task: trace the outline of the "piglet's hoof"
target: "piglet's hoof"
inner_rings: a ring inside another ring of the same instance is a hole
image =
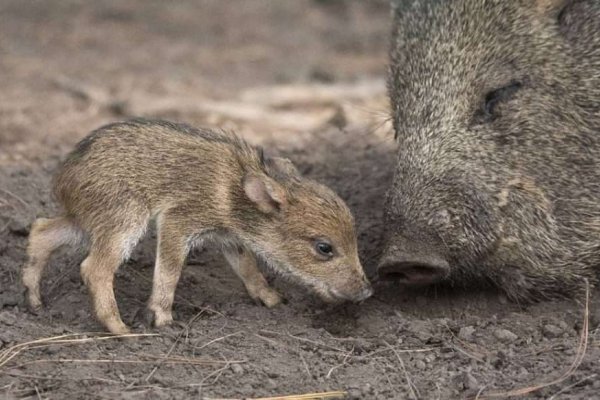
[[[21,296],[20,296],[18,301],[18,305],[25,309],[30,313],[37,316],[41,312],[43,308],[43,303],[38,299],[34,299],[30,294],[28,289],[24,289]]]
[[[154,328],[160,331],[170,331],[169,327],[173,324],[173,318],[171,312],[157,312],[152,310],[148,308],[143,308],[138,311],[139,317],[143,322],[146,328]]]
[[[279,293],[272,289],[268,288],[263,288],[259,293],[259,298],[262,303],[268,308],[272,308],[282,303],[283,299]]]

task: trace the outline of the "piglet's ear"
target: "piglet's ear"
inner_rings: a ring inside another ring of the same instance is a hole
[[[540,14],[542,14],[554,17],[558,16],[563,9],[570,3],[573,1],[571,0],[535,0],[534,2]]]
[[[281,157],[273,157],[269,159],[269,163],[278,171],[286,175],[295,176],[301,175],[291,160]]]
[[[287,201],[285,191],[281,185],[271,178],[263,174],[255,173],[248,173],[243,180],[243,188],[245,193],[249,200],[255,204],[259,210],[266,214],[270,214],[278,211],[281,207],[285,205]]]

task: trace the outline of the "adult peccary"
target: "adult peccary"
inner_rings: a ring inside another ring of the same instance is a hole
[[[40,218],[33,224],[28,249],[29,259],[22,272],[29,305],[35,309],[41,307],[40,282],[42,272],[53,251],[63,244],[76,244],[87,235],[90,240],[90,252],[81,265],[81,275],[90,292],[97,318],[112,333],[124,333],[129,330],[121,320],[113,292],[114,273],[144,234],[151,218],[157,220],[158,242],[152,292],[148,305],[150,317],[156,326],[171,324],[174,292],[189,249],[205,241],[217,242],[234,270],[243,281],[250,296],[270,307],[281,302],[280,295],[270,287],[257,267],[257,258],[281,276],[297,281],[312,289],[327,303],[347,300],[360,301],[371,295],[372,291],[359,261],[353,218],[345,203],[329,188],[301,176],[288,159],[264,157],[262,150],[253,147],[232,134],[163,121],[134,120],[105,126],[95,131],[78,144],[58,172],[54,187],[57,198],[64,208],[64,215],[50,219]]]
[[[389,86],[395,133],[399,146],[395,176],[386,207],[387,246],[378,269],[381,276],[411,284],[425,284],[443,280],[454,283],[491,281],[514,299],[531,299],[576,293],[586,278],[593,283],[597,278],[595,269],[600,262],[600,0],[577,1],[555,0],[505,0],[403,1],[395,1]]]

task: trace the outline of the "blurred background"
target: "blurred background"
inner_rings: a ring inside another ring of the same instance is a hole
[[[386,118],[385,75],[390,4],[384,0],[355,1],[345,0],[250,0],[240,1],[202,0],[95,0],[0,0],[0,164],[39,162],[52,155],[65,153],[76,140],[103,123],[138,115],[182,120],[199,125],[216,125],[235,130],[252,142],[283,141],[298,144],[329,123],[343,129],[347,124],[358,123],[378,127]]]

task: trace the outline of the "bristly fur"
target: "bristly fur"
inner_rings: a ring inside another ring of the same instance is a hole
[[[450,280],[459,283],[491,280],[513,299],[532,299],[575,294],[583,287],[584,279],[597,282],[597,268],[600,264],[600,0],[489,0],[461,0],[447,1],[395,0],[388,85],[396,137],[400,144],[394,183],[389,192],[386,212],[389,241],[419,242],[430,251],[436,252],[451,265]]]
[[[28,250],[29,260],[22,271],[29,304],[33,309],[42,306],[39,287],[42,271],[53,251],[61,245],[74,243],[82,236],[90,237],[90,252],[81,266],[81,275],[91,294],[97,318],[113,333],[125,333],[128,329],[120,318],[113,291],[113,274],[145,233],[150,219],[156,219],[158,239],[153,291],[147,307],[156,327],[172,322],[171,308],[176,285],[189,248],[202,241],[218,245],[233,269],[243,281],[250,296],[270,307],[277,305],[282,299],[268,284],[257,267],[258,258],[283,276],[311,288],[326,301],[359,300],[372,293],[358,257],[353,217],[344,202],[329,188],[301,176],[289,160],[277,157],[266,157],[262,148],[254,147],[232,133],[208,129],[198,129],[185,124],[162,121],[137,119],[104,126],[91,133],[79,143],[60,168],[54,180],[54,193],[66,212],[62,217],[37,220],[31,232]],[[336,248],[336,257],[326,258],[316,252],[315,240],[326,240]]]

